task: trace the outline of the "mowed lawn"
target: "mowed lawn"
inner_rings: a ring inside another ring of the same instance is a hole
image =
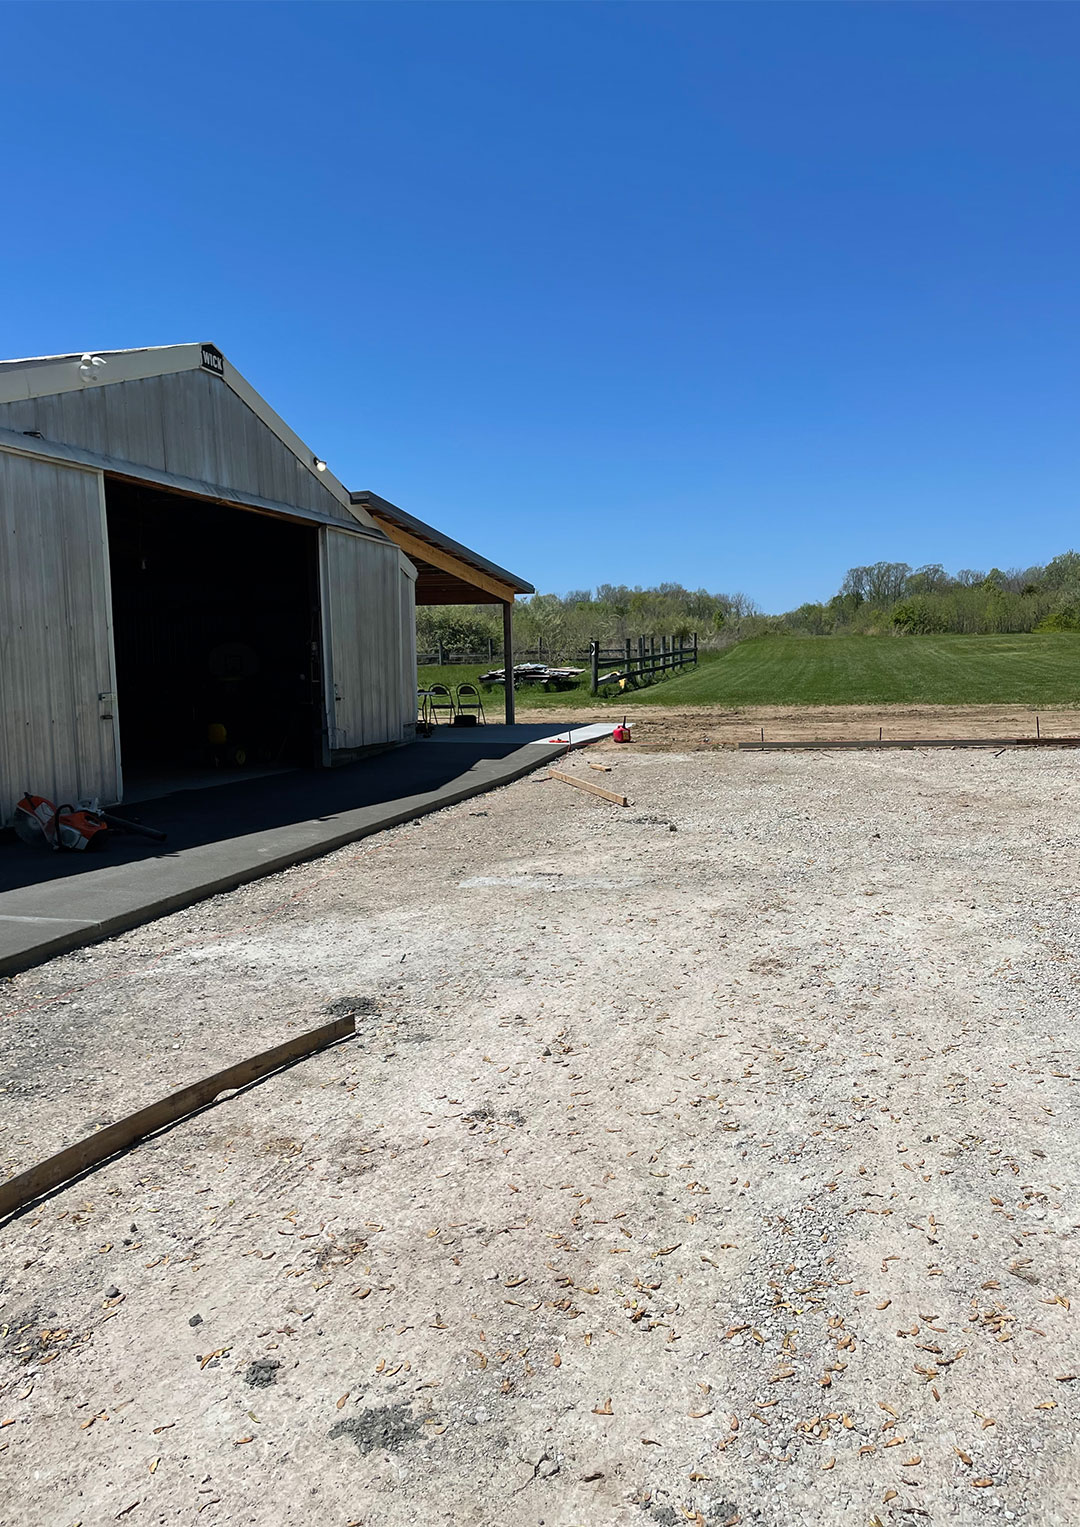
[[[767,637],[741,643],[709,662],[634,696],[639,703],[703,705],[986,704],[1003,703],[1080,704],[1080,634],[1057,633],[1042,635],[887,637],[860,636],[809,638]]]
[[[624,694],[590,696],[587,673],[575,690],[549,694],[530,687],[518,687],[517,707],[562,710],[633,704],[718,706],[888,704],[1080,704],[1080,634],[1055,633],[1043,635],[904,637],[765,637],[743,642],[720,654],[703,654],[699,667]],[[420,683],[475,681],[482,667],[421,668]],[[502,713],[502,688],[484,696],[484,704],[494,719]]]

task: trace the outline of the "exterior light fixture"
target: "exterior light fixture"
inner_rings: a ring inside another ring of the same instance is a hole
[[[327,463],[325,461],[317,457],[313,457],[313,464],[316,471],[320,473],[325,472]]]
[[[90,352],[86,352],[82,356],[78,368],[79,378],[85,383],[93,383],[99,380],[98,371],[108,365],[105,359]]]

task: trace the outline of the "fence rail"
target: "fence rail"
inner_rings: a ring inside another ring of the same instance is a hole
[[[620,648],[604,648],[599,641],[591,641],[588,656],[591,675],[591,693],[595,695],[602,682],[621,682],[625,685],[631,685],[651,677],[696,664],[698,660],[698,637],[695,631],[688,646],[681,642],[676,646],[676,638],[639,636],[635,645],[629,637]],[[600,672],[613,663],[619,666],[612,672]]]
[[[417,652],[417,666],[446,665],[463,665],[489,663],[502,656],[502,642],[489,637],[486,643],[486,650],[473,652],[439,643],[434,650]],[[516,660],[531,660],[535,649],[535,658],[540,661],[554,656],[552,647],[541,638],[534,646],[514,648]]]
[[[589,665],[592,694],[596,694],[601,683],[622,681],[631,686],[652,678],[696,664],[698,660],[698,636],[696,632],[690,638],[650,637],[627,638],[619,645],[603,646],[598,639],[590,642],[588,652],[575,657]],[[417,653],[418,666],[492,664],[501,654],[501,643],[489,638],[486,651],[470,652],[439,643],[434,651]],[[555,654],[551,646],[541,638],[535,645],[535,660],[553,659]],[[533,659],[534,648],[530,645],[514,652],[517,663]]]

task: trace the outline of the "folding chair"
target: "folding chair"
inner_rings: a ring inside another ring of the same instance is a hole
[[[440,710],[447,713],[451,721],[456,713],[455,700],[450,690],[445,684],[437,683],[429,686],[426,699],[428,719],[433,724],[438,725],[438,714]]]
[[[475,714],[477,722],[486,724],[486,718],[480,693],[476,685],[470,682],[466,682],[458,685],[456,689],[456,701],[457,711],[460,716],[469,713]]]

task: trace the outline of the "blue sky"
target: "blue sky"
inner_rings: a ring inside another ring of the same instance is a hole
[[[1078,544],[1080,7],[1054,4],[451,4],[47,4],[1,6],[7,65],[0,105],[5,150],[0,355],[212,339],[349,486],[371,488],[547,589],[664,580],[746,593],[773,611],[833,593],[848,565],[883,558],[976,567],[1033,563]]]

